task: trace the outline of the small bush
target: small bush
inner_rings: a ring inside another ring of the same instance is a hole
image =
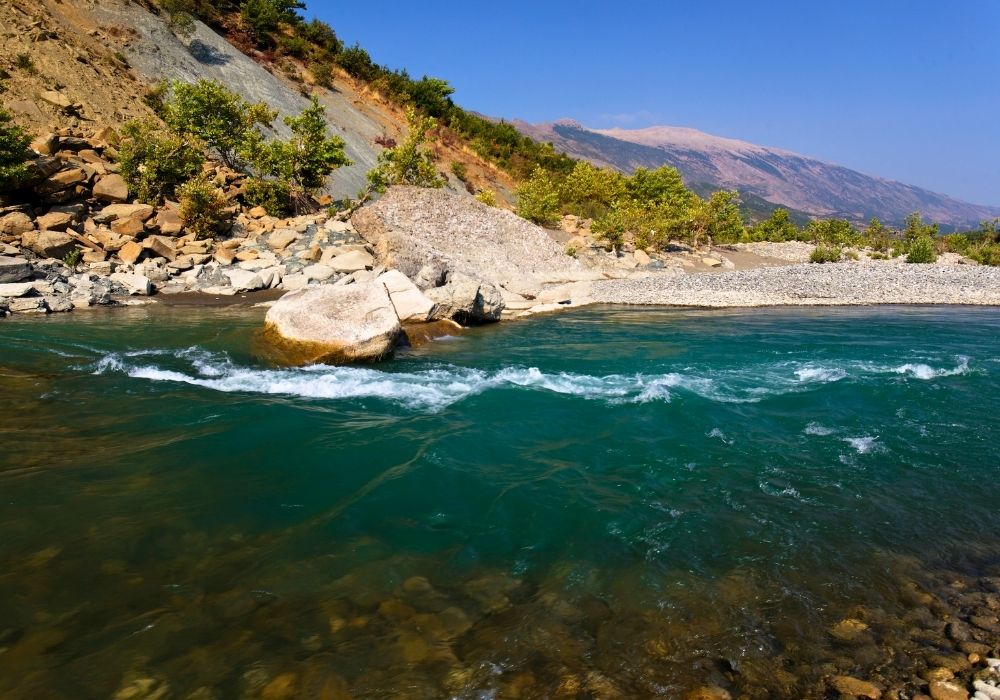
[[[27,177],[27,170],[26,163],[29,156],[27,149],[30,142],[30,136],[19,127],[10,123],[13,118],[7,113],[0,109],[0,192],[16,189],[22,185]]]
[[[843,254],[841,248],[834,246],[826,246],[820,245],[814,250],[810,257],[810,262],[819,264],[840,262]]]
[[[498,205],[496,194],[492,190],[484,189],[478,192],[474,197],[480,202],[491,207],[497,207]]]
[[[328,89],[332,87],[333,83],[333,72],[328,62],[318,61],[310,65],[310,71],[316,84],[321,87]]]
[[[66,267],[73,270],[82,262],[83,253],[80,248],[74,248],[65,255],[63,259],[63,262]]]
[[[199,143],[162,130],[155,123],[134,121],[125,125],[122,130],[123,138],[118,157],[122,176],[128,184],[130,191],[143,202],[155,204],[165,197],[173,197],[178,187],[200,173],[205,159]]]
[[[365,201],[374,193],[382,193],[390,186],[401,184],[432,188],[444,187],[444,180],[438,175],[430,154],[422,147],[428,138],[427,133],[437,125],[433,118],[418,116],[415,110],[409,109],[407,113],[409,124],[409,135],[403,143],[379,154],[377,167],[367,172],[368,187],[366,192],[361,193],[361,200]]]
[[[213,237],[218,233],[220,224],[225,220],[224,210],[226,206],[226,201],[221,191],[203,175],[190,180],[177,190],[180,203],[180,216],[186,228],[200,239]]]
[[[458,179],[464,183],[467,182],[468,178],[467,170],[464,164],[460,162],[453,162],[451,166],[451,171]]]
[[[968,251],[969,257],[984,265],[993,266],[1000,266],[1000,243],[984,243]]]
[[[522,183],[517,189],[518,200],[516,212],[521,217],[541,225],[554,223],[559,218],[559,194],[548,172],[538,166],[529,179]]]
[[[874,251],[869,253],[868,254],[868,258],[872,260],[888,260],[888,255],[881,252]]]
[[[305,59],[310,53],[312,46],[309,41],[302,37],[297,35],[281,36],[278,41],[278,46],[282,53],[293,56],[300,59]]]
[[[842,254],[848,259],[856,261],[859,260],[859,255],[856,251],[852,250],[847,250]]]
[[[259,206],[264,208],[270,216],[281,217],[288,215],[291,211],[292,192],[290,184],[286,181],[258,178],[251,178],[246,181],[244,189],[244,199],[247,205],[251,207]]]
[[[925,235],[921,235],[909,241],[906,263],[926,264],[935,262],[937,258],[934,241],[930,236]]]
[[[570,246],[566,248],[566,254],[571,257],[576,257],[578,252],[576,248],[574,246]]]
[[[37,71],[34,63],[30,55],[26,53],[21,53],[16,56],[15,61],[15,66],[20,70],[22,70],[30,74],[35,74]]]

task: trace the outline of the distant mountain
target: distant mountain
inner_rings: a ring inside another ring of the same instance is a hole
[[[815,216],[844,218],[861,223],[876,215],[884,221],[897,223],[914,210],[949,228],[973,226],[985,219],[1000,216],[1000,208],[970,204],[948,196],[898,182],[864,174],[788,151],[710,135],[691,128],[659,126],[635,130],[618,129],[594,130],[570,120],[535,125],[520,121],[512,122],[519,130],[537,140],[550,142],[568,155],[628,173],[639,167],[654,168],[666,164],[677,168],[691,188],[701,193],[721,188],[739,190],[756,210],[761,200]]]

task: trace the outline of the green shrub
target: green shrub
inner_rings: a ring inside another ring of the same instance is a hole
[[[200,239],[213,237],[218,233],[220,225],[226,218],[224,211],[227,204],[225,198],[220,190],[203,175],[192,179],[177,189],[180,205],[180,216],[186,228]]]
[[[922,235],[909,241],[907,248],[907,252],[906,263],[912,263],[924,264],[936,262],[937,258],[934,241],[929,235]]]
[[[836,246],[820,245],[811,253],[810,262],[819,264],[840,262],[842,258],[842,249]]]
[[[966,255],[973,246],[972,240],[966,235],[959,233],[954,233],[940,237],[937,241],[939,249],[943,252],[951,252]]]
[[[82,260],[83,256],[83,252],[79,247],[74,248],[65,255],[63,259],[63,263],[68,269],[75,270]]]
[[[458,179],[464,183],[468,181],[468,176],[466,167],[463,163],[459,162],[453,162],[451,166],[451,171]]]
[[[1000,266],[1000,243],[983,243],[970,250],[968,254],[971,258],[984,265],[993,266]]]
[[[277,115],[263,103],[250,103],[218,82],[202,79],[194,83],[175,81],[170,88],[170,94],[164,100],[162,114],[165,122],[178,134],[195,137],[214,150],[223,161],[231,167],[244,170],[263,148],[264,140],[257,126],[269,126]]]
[[[15,59],[15,67],[30,74],[38,73],[33,60],[30,55],[26,53],[19,53]]]
[[[438,175],[430,155],[423,147],[428,138],[427,133],[437,125],[433,118],[420,116],[411,108],[407,113],[409,124],[409,134],[405,141],[394,148],[388,149],[379,154],[378,165],[367,173],[368,191],[361,194],[362,202],[376,192],[384,192],[388,187],[399,184],[433,188],[444,187],[444,180]]]
[[[316,61],[310,65],[310,71],[316,84],[324,88],[330,89],[333,84],[333,74],[332,69],[329,63],[322,61]]]
[[[568,246],[565,251],[568,256],[576,258],[578,252],[575,246]]]
[[[11,123],[12,119],[11,115],[0,109],[0,192],[16,189],[25,182],[28,172],[26,164],[29,154],[27,149],[31,139],[28,134],[18,126]]]
[[[241,6],[241,19],[259,45],[273,46],[273,33],[277,31],[282,23],[293,25],[298,25],[301,21],[297,11],[305,8],[305,4],[299,0],[244,0]]]
[[[160,4],[168,16],[168,26],[178,35],[182,37],[189,37],[195,32],[195,20],[197,13],[197,9],[194,0],[160,0]]]
[[[289,183],[295,189],[312,192],[324,185],[329,174],[339,167],[352,164],[344,152],[345,142],[339,136],[329,135],[324,108],[314,96],[309,107],[295,117],[287,117],[283,120],[293,133],[289,141],[273,141],[259,149],[256,165],[259,172]]]
[[[559,196],[558,191],[549,174],[542,167],[537,167],[530,178],[519,185],[516,192],[518,198],[516,213],[521,217],[541,225],[551,224],[559,219]]]
[[[308,57],[312,49],[312,45],[308,40],[298,35],[294,34],[292,35],[282,35],[278,40],[278,46],[282,53],[293,56],[300,59],[304,59]]]
[[[779,242],[800,240],[802,234],[792,221],[788,211],[782,208],[777,208],[771,214],[769,218],[757,223],[748,229],[746,233],[746,239],[751,242]]]
[[[492,190],[486,189],[482,189],[474,196],[478,201],[490,207],[497,207],[498,205],[496,194]]]
[[[163,130],[154,123],[146,121],[132,121],[122,128],[122,143],[119,149],[119,162],[122,176],[129,185],[130,192],[143,202],[155,204],[165,197],[173,197],[180,185],[200,173],[205,158],[199,143]]]
[[[331,55],[339,53],[343,48],[342,43],[338,38],[330,25],[318,19],[314,18],[308,23],[303,25],[300,30],[301,34],[309,41],[314,44],[327,54]]]
[[[283,217],[291,213],[292,195],[290,184],[286,181],[257,178],[249,178],[246,182],[244,188],[244,199],[247,205],[251,207],[259,206],[264,208],[270,216]]]

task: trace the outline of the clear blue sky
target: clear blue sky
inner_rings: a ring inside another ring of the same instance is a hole
[[[691,126],[710,133],[780,147],[984,204],[1000,205],[1000,0],[823,0],[733,1],[663,0],[659,2],[556,1],[450,2],[435,0],[348,3],[312,0],[307,11],[329,22],[346,43],[360,42],[380,64],[446,79],[456,88],[455,101],[464,107],[492,115],[538,122],[570,116],[590,127],[668,125]]]

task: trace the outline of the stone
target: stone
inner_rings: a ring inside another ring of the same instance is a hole
[[[119,259],[126,264],[135,264],[140,259],[144,252],[145,248],[140,244],[133,241],[129,241],[120,248],[117,253]]]
[[[437,305],[431,315],[433,319],[449,318],[463,325],[468,325],[494,322],[500,319],[505,303],[499,290],[491,284],[480,282],[462,274],[450,274],[447,282],[444,286],[425,290],[425,295]]]
[[[62,259],[77,246],[72,237],[63,232],[51,231],[33,231],[22,234],[22,247],[27,248],[41,257],[46,258],[55,258]]]
[[[167,206],[160,209],[156,215],[155,222],[161,234],[167,236],[177,236],[183,231],[183,222],[177,209],[171,206]]]
[[[97,263],[105,261],[107,258],[107,252],[96,250],[85,250],[81,259],[86,263]]]
[[[124,287],[130,295],[148,296],[153,292],[152,283],[148,277],[139,274],[121,273],[115,273],[110,276],[110,280]]]
[[[868,625],[861,621],[856,619],[844,619],[834,625],[831,629],[831,635],[836,639],[843,642],[854,642],[868,630]]]
[[[248,249],[244,250],[240,250],[235,256],[235,259],[241,262],[247,262],[257,260],[260,256],[259,250],[254,249]]]
[[[399,271],[391,270],[379,276],[376,281],[382,283],[386,288],[398,317],[401,323],[421,323],[427,321],[435,307],[435,303],[421,292],[415,284]]]
[[[0,256],[0,283],[15,283],[28,278],[32,275],[32,266],[27,260],[18,257]],[[1,293],[0,296],[5,296]]]
[[[711,267],[719,267],[723,265],[722,261],[718,259],[710,257],[703,257],[701,260],[702,264]]]
[[[402,329],[385,286],[379,283],[369,283],[344,286],[315,286],[286,294],[268,310],[265,322],[265,336],[284,357],[285,361],[295,364],[358,362],[379,360],[390,355],[401,335]]]
[[[992,685],[981,680],[974,680],[973,686],[977,693],[981,693],[991,700],[1000,700],[1000,688],[994,685]]]
[[[967,690],[958,683],[950,681],[934,681],[929,684],[929,692],[932,700],[968,700],[969,694]]]
[[[129,193],[128,186],[124,179],[118,174],[112,173],[102,176],[93,187],[93,196],[98,199],[109,202],[122,203],[127,201]]]
[[[0,284],[0,297],[11,298],[17,298],[27,296],[34,293],[37,290],[35,284],[31,282],[21,282],[19,283],[10,283]]]
[[[267,245],[276,252],[283,251],[295,242],[301,238],[301,235],[291,230],[283,230],[272,233],[268,238]]]
[[[331,267],[321,264],[316,264],[305,267],[301,272],[310,280],[321,281],[325,281],[334,276],[335,272]]]
[[[39,229],[43,230],[60,231],[64,231],[73,223],[73,216],[65,212],[53,211],[37,218],[36,223]]]
[[[109,223],[118,219],[137,219],[144,222],[153,216],[155,209],[150,205],[139,203],[127,204],[122,203],[108,205],[94,216],[95,223],[104,224]]]
[[[282,288],[291,291],[302,289],[308,286],[310,281],[307,276],[301,273],[292,274],[283,276],[281,283]]]
[[[72,311],[74,307],[73,302],[68,298],[61,296],[44,296],[43,300],[50,313],[62,313]]]
[[[640,249],[636,249],[633,254],[635,261],[639,266],[643,266],[648,265],[651,261],[650,256],[644,251]]]
[[[256,219],[260,219],[268,215],[265,207],[257,206],[250,209],[246,214],[251,218]]]
[[[157,255],[166,259],[172,262],[176,257],[176,250],[171,239],[161,236],[150,236],[143,241],[143,246]]]
[[[12,299],[8,304],[8,311],[12,313],[28,314],[35,313],[47,313],[48,310],[42,297],[28,297],[24,298]]]
[[[231,265],[235,258],[235,252],[233,249],[220,247],[215,252],[213,258],[222,265]]]
[[[849,676],[834,676],[830,682],[831,686],[838,692],[845,695],[863,698],[868,698],[872,700],[878,700],[882,697],[882,692],[878,687],[871,683]]]
[[[335,256],[325,263],[336,272],[343,272],[350,273],[360,270],[371,269],[374,265],[374,260],[373,256],[365,251],[351,251]]]
[[[262,278],[257,274],[251,271],[244,270],[237,268],[224,270],[224,274],[229,278],[231,285],[235,291],[240,292],[255,291],[265,287]]]
[[[698,688],[684,696],[685,700],[731,700],[732,696],[727,690],[714,686],[705,686],[707,687]]]
[[[50,156],[56,153],[59,149],[59,144],[60,138],[58,134],[54,133],[48,133],[38,137],[31,142],[30,147],[33,151],[42,155]]]
[[[35,188],[38,193],[44,195],[63,191],[75,186],[86,182],[90,179],[87,172],[81,168],[69,168],[56,173],[45,180]]]
[[[146,230],[143,222],[136,218],[123,218],[112,221],[110,225],[113,232],[123,236],[137,237]]]
[[[27,214],[15,211],[0,217],[0,236],[17,236],[27,232],[35,230],[35,224]]]
[[[67,110],[73,108],[74,104],[66,95],[61,92],[53,90],[40,92],[39,97],[45,102],[60,109]]]
[[[441,286],[446,282],[448,270],[446,266],[440,261],[433,261],[424,265],[413,279],[414,284],[419,288],[424,290]]]

